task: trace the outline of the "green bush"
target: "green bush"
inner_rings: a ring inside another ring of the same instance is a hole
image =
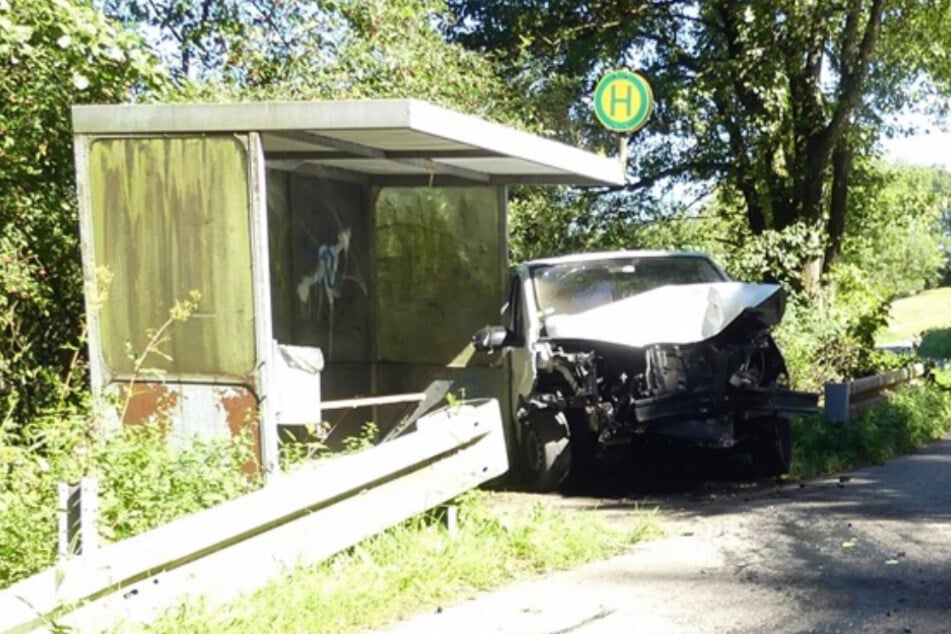
[[[951,428],[951,393],[944,387],[932,383],[918,386],[908,386],[898,391],[885,403],[869,410],[851,421],[841,424],[831,424],[824,421],[821,416],[805,416],[793,420],[794,451],[791,476],[807,476],[836,472],[871,464],[880,464],[893,457],[911,452],[916,448],[939,438]]]
[[[777,342],[784,353],[792,382],[798,389],[819,390],[825,382],[843,380],[873,374],[907,365],[909,359],[899,354],[874,350],[874,334],[886,318],[888,302],[845,300],[838,298],[834,288],[825,288],[810,296],[794,295],[790,297],[784,319],[775,331]]]
[[[946,359],[951,358],[951,328],[930,329],[922,333],[921,341],[918,347],[918,354],[920,357],[933,359]]]
[[[162,85],[162,76],[156,63],[142,51],[141,40],[110,23],[85,0],[0,0],[0,143],[0,421],[13,417],[23,422],[57,400],[57,387],[68,369],[84,312],[69,105],[81,103],[113,103],[131,98],[133,92]]]
[[[124,426],[113,433],[97,434],[88,414],[75,410],[38,418],[14,435],[7,429],[0,429],[0,588],[49,566],[55,561],[57,544],[57,485],[61,482],[74,482],[84,475],[96,477],[100,490],[100,536],[107,541],[119,540],[150,529],[178,517],[235,497],[256,487],[258,478],[245,475],[240,468],[253,456],[248,438],[209,440],[194,439],[179,448],[168,442],[166,427],[156,422],[134,426]]]

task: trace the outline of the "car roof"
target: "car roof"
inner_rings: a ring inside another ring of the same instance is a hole
[[[709,256],[701,252],[687,251],[643,250],[624,250],[620,251],[610,251],[572,254],[547,258],[541,258],[522,263],[528,267],[545,266],[609,259],[623,259],[635,257],[661,258],[666,257],[701,257],[709,261],[713,262]]]

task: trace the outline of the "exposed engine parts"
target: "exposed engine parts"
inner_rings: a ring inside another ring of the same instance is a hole
[[[785,387],[785,365],[768,332],[728,331],[708,341],[686,344],[652,344],[639,349],[587,341],[551,341],[539,343],[536,387],[524,404],[524,409],[556,408],[567,412],[578,433],[582,431],[596,434],[598,445],[607,446],[628,443],[639,434],[649,433],[674,436],[696,445],[727,447],[742,439],[745,421],[775,413],[777,409],[809,408],[815,403],[810,394],[806,400]]]

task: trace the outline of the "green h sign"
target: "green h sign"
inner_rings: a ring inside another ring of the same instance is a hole
[[[653,95],[648,81],[636,73],[621,70],[609,73],[600,80],[596,88],[594,98],[596,116],[605,127],[613,131],[626,132],[637,130],[645,124],[651,112],[653,104]]]

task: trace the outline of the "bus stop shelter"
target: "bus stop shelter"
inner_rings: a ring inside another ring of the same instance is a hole
[[[625,180],[620,162],[495,123],[414,99],[275,103],[75,106],[73,121],[84,268],[86,278],[91,378],[94,394],[112,396],[115,423],[134,424],[157,416],[168,423],[175,437],[251,432],[266,473],[276,469],[280,428],[328,421],[322,401],[421,391],[434,379],[450,379],[468,397],[493,396],[506,400],[504,363],[473,353],[469,341],[475,329],[498,320],[508,266],[506,212],[508,186],[522,184],[617,186]],[[186,319],[170,319],[170,310],[195,291],[201,297]],[[386,425],[387,414],[375,410],[332,420],[334,425],[372,419]]]

